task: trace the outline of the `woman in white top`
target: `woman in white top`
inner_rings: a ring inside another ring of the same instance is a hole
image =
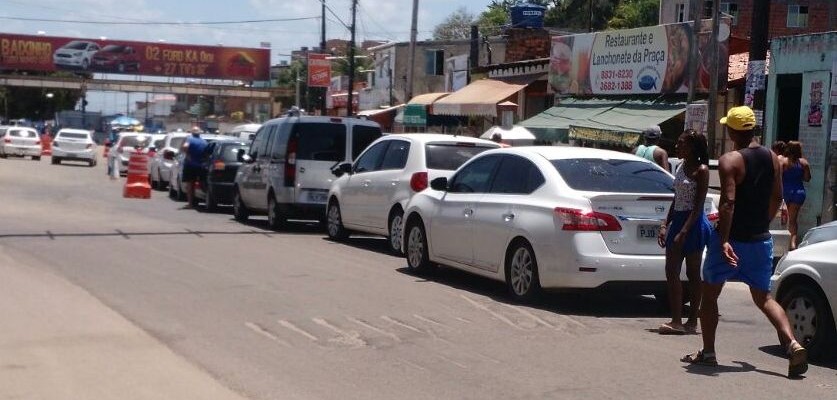
[[[690,129],[679,136],[676,148],[677,156],[683,160],[675,175],[674,189],[675,197],[660,231],[658,242],[660,246],[666,248],[666,275],[668,287],[669,301],[672,317],[671,321],[660,326],[659,333],[664,334],[696,333],[701,297],[701,276],[700,269],[702,256],[712,228],[703,209],[708,187],[709,174],[707,141],[704,135]],[[686,324],[682,324],[683,286],[680,280],[680,273],[684,258],[686,263],[690,301],[690,312]]]

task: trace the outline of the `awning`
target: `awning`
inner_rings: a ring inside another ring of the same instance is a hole
[[[579,123],[609,110],[618,105],[622,104],[624,100],[601,99],[597,98],[591,99],[566,98],[560,100],[560,104],[554,106],[535,116],[520,122],[519,125],[524,126],[534,133],[541,140],[556,142],[566,142],[570,126]]]
[[[450,94],[449,92],[437,92],[433,93],[427,93],[416,96],[409,100],[407,104],[411,104],[422,105],[427,106],[432,104],[436,101]]]
[[[511,84],[491,79],[481,79],[473,82],[461,89],[447,96],[436,101],[432,106],[432,113],[436,115],[481,116],[497,117],[497,104],[507,99],[526,87],[526,85],[518,84]]]
[[[579,121],[570,126],[569,139],[591,141],[628,147],[635,146],[638,142],[642,131],[649,126],[662,123],[684,112],[686,107],[686,102],[673,102],[628,100],[602,113],[592,116],[584,121]]]

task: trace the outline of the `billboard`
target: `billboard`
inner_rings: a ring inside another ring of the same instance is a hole
[[[327,59],[328,54],[320,54],[308,53],[308,76],[307,83],[308,87],[323,87],[328,88],[331,84],[331,65],[330,60]]]
[[[688,92],[688,69],[691,44],[695,37],[690,23],[680,23],[631,29],[552,37],[549,80],[552,93],[571,95],[605,95],[683,93]],[[710,52],[711,20],[703,20],[698,38],[698,77],[695,87],[696,92],[708,92],[710,84],[711,57]],[[719,60],[728,60],[729,18],[723,18],[719,32]],[[726,88],[728,62],[721,62],[719,70],[719,89]]]
[[[196,78],[249,80],[269,80],[270,49],[223,47],[112,40],[108,39],[102,40],[10,34],[0,33],[0,70],[52,71],[62,70]]]

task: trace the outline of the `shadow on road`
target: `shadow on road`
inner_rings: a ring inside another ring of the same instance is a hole
[[[288,221],[287,227],[280,230],[273,230],[269,227],[268,222],[266,217],[257,217],[250,217],[246,222],[238,222],[231,218],[230,221],[239,223],[242,225],[264,230],[263,234],[292,235],[325,235],[325,232],[318,222],[308,221]]]
[[[383,255],[387,255],[401,258],[393,254],[389,249],[389,244],[387,239],[383,237],[373,236],[353,236],[344,240],[336,241],[329,238],[326,233],[323,239],[330,242],[342,244],[363,250],[375,252]]]
[[[732,363],[739,365],[719,365],[715,367],[695,364],[688,364],[682,367],[689,373],[707,376],[718,376],[724,373],[731,373],[754,372],[770,376],[784,379],[788,379],[786,375],[772,371],[762,370],[747,362],[743,361],[732,361]],[[804,377],[800,377],[799,379],[804,379]]]

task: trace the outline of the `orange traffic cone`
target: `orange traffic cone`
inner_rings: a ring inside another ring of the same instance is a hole
[[[50,135],[44,134],[46,135],[42,135],[41,140],[42,152],[42,156],[51,156],[52,154],[52,139]]]
[[[151,187],[148,178],[148,156],[139,150],[131,154],[128,165],[127,175],[127,179],[123,189],[123,198],[130,198],[149,199],[151,196]]]

